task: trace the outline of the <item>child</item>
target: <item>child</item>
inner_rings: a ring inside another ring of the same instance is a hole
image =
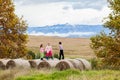
[[[41,60],[43,60],[44,55],[44,51],[43,44],[40,45],[40,50]]]
[[[60,49],[59,56],[59,60],[61,60],[61,55],[63,60],[64,58],[64,54],[63,49],[62,42],[59,42],[59,51]]]
[[[52,46],[50,44],[49,42],[45,49],[46,53],[46,58],[49,59],[47,58],[52,58],[53,60],[52,53]]]

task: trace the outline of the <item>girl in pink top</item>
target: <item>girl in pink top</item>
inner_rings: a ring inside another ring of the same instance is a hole
[[[48,59],[49,58],[53,58],[52,55],[52,47],[49,42],[45,49],[46,53],[46,58]]]
[[[41,44],[40,47],[40,52],[41,60],[43,60],[44,56],[44,51],[43,44]]]

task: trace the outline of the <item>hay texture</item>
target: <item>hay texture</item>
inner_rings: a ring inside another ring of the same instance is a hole
[[[37,68],[40,69],[44,69],[42,68],[49,69],[51,68],[50,64],[46,61],[41,61],[38,66]]]
[[[13,60],[9,60],[6,65],[6,66],[7,69],[11,69],[15,67],[16,65],[14,61]]]
[[[6,65],[9,60],[10,62],[10,59],[0,59],[1,63],[0,62],[1,67],[0,68],[2,69],[6,69]]]
[[[40,61],[39,60],[38,69],[44,68],[48,69],[53,68],[55,68],[56,64],[60,61],[56,58],[52,59],[50,59],[46,60],[48,59],[44,59]]]
[[[22,69],[29,69],[30,68],[30,64],[29,64],[28,60],[20,59],[13,59],[9,61],[8,61],[6,65],[7,69],[11,69],[15,68]]]
[[[4,62],[0,61],[0,68],[1,70],[5,70],[6,68],[6,66],[2,63]]]
[[[31,60],[29,61],[31,68],[37,68],[40,63],[41,62],[45,60],[35,59],[33,60]]]
[[[84,70],[84,66],[83,65],[79,60],[73,59],[68,59],[73,65],[75,69]]]
[[[31,60],[27,61],[29,62],[31,68],[37,68],[37,65],[35,61]]]
[[[80,58],[76,58],[76,60],[79,60],[83,65],[83,69],[86,70],[91,70],[92,69],[91,64],[90,62],[85,59]]]
[[[10,59],[0,59],[0,61],[2,61],[4,65],[6,65],[8,61],[12,60]]]
[[[56,59],[50,59],[45,61],[48,62],[50,66],[50,68],[55,68],[55,67],[59,62],[59,60],[55,58]]]
[[[56,64],[55,68],[61,71],[63,70],[70,69],[74,69],[74,66],[73,65],[69,60],[65,59],[66,60],[61,60]]]

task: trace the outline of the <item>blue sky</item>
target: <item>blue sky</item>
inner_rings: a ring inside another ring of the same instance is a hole
[[[100,24],[104,23],[102,21],[104,17],[109,16],[107,15],[111,12],[108,6],[107,0],[14,0],[16,10],[15,12],[19,17],[23,15],[24,19],[26,20],[29,26],[43,26],[48,25],[63,24],[68,23],[73,25],[76,24],[84,24],[93,25]]]

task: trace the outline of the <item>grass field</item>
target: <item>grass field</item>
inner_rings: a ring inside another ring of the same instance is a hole
[[[44,73],[33,74],[30,76],[24,76],[16,78],[16,80],[120,80],[120,75],[119,77],[120,73],[119,71],[104,70],[98,71],[81,71],[83,72],[76,70],[66,70],[68,71],[63,71],[59,72],[61,71],[56,71],[52,73],[46,74],[47,73],[43,74]]]
[[[26,70],[22,69],[15,69],[11,70],[0,70],[0,80],[120,80],[120,71],[118,70],[94,70],[86,71],[72,70],[58,71],[53,69],[51,70],[40,70],[32,69]],[[85,58],[90,60],[91,59],[95,57],[93,50],[90,47],[90,39],[86,38],[66,38],[52,37],[36,36],[29,36],[28,42],[27,45],[28,49],[34,52],[34,53],[38,53],[39,51],[39,46],[40,44],[44,44],[44,48],[47,44],[47,43],[51,43],[51,44],[53,48],[53,52],[55,55],[55,53],[59,54],[58,43],[60,40],[63,44],[65,54],[65,58]]]
[[[6,71],[0,71],[0,78],[3,80],[120,80],[120,71],[114,70],[95,70],[87,71],[71,70],[62,71],[52,70],[39,70],[41,71],[35,70],[11,70],[13,71],[9,70],[4,70]]]
[[[39,52],[39,48],[40,44],[43,44],[45,49],[46,46],[48,42],[49,43],[52,45],[53,49],[53,54],[57,54],[59,53],[59,49],[58,46],[59,46],[58,42],[61,41],[63,44],[64,49],[65,57],[74,58],[78,57],[87,58],[91,58],[95,57],[93,50],[90,48],[90,39],[86,38],[67,38],[53,37],[38,36],[29,36],[28,42],[27,45],[28,49],[32,50],[33,52],[37,53]]]

